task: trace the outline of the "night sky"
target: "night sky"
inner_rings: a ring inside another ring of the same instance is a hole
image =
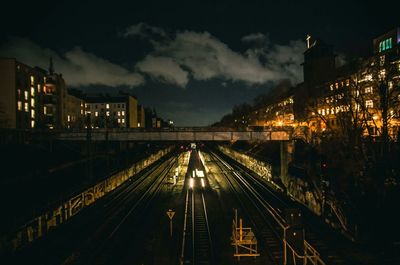
[[[92,1],[15,1],[7,6],[3,3],[1,15],[0,57],[12,57],[31,66],[38,66],[48,69],[49,56],[53,57],[56,72],[61,72],[65,77],[68,87],[91,91],[113,92],[121,90],[130,91],[137,96],[139,101],[146,106],[155,107],[161,117],[174,120],[176,125],[202,126],[215,122],[230,111],[233,105],[252,101],[255,96],[264,93],[283,79],[289,79],[294,84],[302,81],[302,67],[305,35],[308,33],[335,46],[336,52],[342,61],[369,54],[372,49],[372,39],[399,25],[399,5],[394,1],[326,1],[267,1],[181,1],[99,1]]]

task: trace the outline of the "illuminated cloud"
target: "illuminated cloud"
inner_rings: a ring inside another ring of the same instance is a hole
[[[137,68],[151,76],[164,82],[185,86],[190,78],[203,81],[217,78],[229,81],[240,82],[250,85],[264,84],[270,82],[278,82],[283,79],[288,79],[295,83],[302,81],[302,70],[301,66],[305,44],[301,41],[292,41],[287,45],[270,44],[265,35],[260,33],[251,34],[243,37],[242,41],[250,45],[256,44],[255,47],[251,47],[244,53],[234,51],[225,44],[207,32],[179,31],[171,37],[167,37],[164,30],[142,23],[126,28],[126,36],[137,35],[148,40],[153,46],[154,50],[147,55],[144,59],[136,64]],[[155,40],[149,33],[156,33],[167,38]]]
[[[6,57],[11,57],[31,66],[38,66],[47,70],[49,63],[49,58],[52,57],[54,62],[56,72],[62,73],[68,85],[74,87],[81,87],[91,85],[103,85],[112,87],[123,86],[133,87],[144,83],[144,79],[140,74],[132,72],[122,67],[107,60],[90,53],[83,51],[81,48],[77,47],[61,55],[50,49],[43,48],[31,41],[20,38],[11,38],[7,43],[0,48],[0,55]]]

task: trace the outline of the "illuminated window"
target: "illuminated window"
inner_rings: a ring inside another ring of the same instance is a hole
[[[326,109],[326,114],[330,114],[330,109],[328,109],[330,108]]]
[[[35,117],[35,110],[33,109],[31,109],[31,118],[34,119]]]
[[[38,93],[42,92],[41,91],[41,85],[39,84],[38,83],[37,88]]]
[[[118,118],[118,123],[122,122],[120,121],[122,120]]]
[[[83,115],[83,111],[84,112],[81,108],[81,115]]]
[[[35,107],[35,102],[34,98],[31,98],[31,107]]]
[[[124,123],[125,123],[125,119],[122,119],[121,122]]]
[[[29,112],[29,106],[27,102],[24,103],[24,108],[25,112]]]
[[[31,128],[34,128],[35,126],[35,121],[33,120],[31,120]]]
[[[110,105],[108,104],[106,104],[106,109],[109,109],[110,107]]]
[[[110,116],[110,111],[107,111],[106,114],[106,116]]]
[[[322,109],[322,115],[325,115],[325,109]]]
[[[28,100],[28,91],[24,91],[24,99],[27,100]]]
[[[385,62],[385,55],[381,55],[380,58],[380,65],[383,66]]]
[[[379,43],[379,52],[381,52],[392,48],[392,38],[389,38],[384,40]]]
[[[365,93],[368,94],[372,94],[373,92],[373,91],[372,87],[366,87],[365,89]]]
[[[365,104],[366,108],[373,108],[373,100],[366,100]]]
[[[34,83],[34,76],[30,76],[30,81],[32,86]]]
[[[383,68],[381,71],[380,69],[379,76],[381,79],[385,78],[386,72],[385,68],[384,70]]]
[[[96,110],[95,115],[97,118],[98,116],[98,112]]]
[[[125,116],[125,111],[122,111],[121,114],[123,116]]]
[[[33,86],[31,88],[31,95],[33,98],[35,94],[35,90]]]
[[[391,81],[389,81],[388,84],[389,91],[391,91],[393,87],[393,82]]]
[[[47,115],[47,107],[45,106],[44,105],[43,110],[44,115]]]
[[[334,89],[334,87],[332,83],[330,86],[330,90],[333,91]]]
[[[346,81],[346,86],[349,86],[350,84],[350,80],[348,78]]]
[[[119,110],[118,112],[118,116],[121,116],[121,112]]]
[[[71,116],[69,115],[67,115],[67,121],[70,122],[71,120]]]
[[[17,103],[18,110],[21,111],[22,109],[22,103],[23,102],[19,101]]]
[[[338,89],[339,88],[339,84],[336,82],[335,84],[335,88]]]

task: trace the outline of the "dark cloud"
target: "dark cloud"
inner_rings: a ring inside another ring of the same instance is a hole
[[[265,41],[264,46],[260,47],[253,47],[247,50],[244,54],[234,51],[227,45],[207,32],[179,31],[174,34],[174,37],[157,41],[151,38],[151,35],[142,35],[143,22],[139,24],[129,27],[126,31],[137,35],[144,36],[152,43],[154,50],[140,62],[136,65],[138,69],[164,82],[170,82],[182,87],[186,86],[189,76],[195,80],[209,80],[215,78],[219,78],[232,81],[241,81],[248,85],[261,84],[269,82],[277,82],[283,79],[289,79],[294,83],[301,81],[302,75],[301,65],[302,61],[302,54],[305,47],[302,41],[292,41],[287,45],[278,45],[265,42],[267,38],[262,33],[251,34],[241,39],[246,42]],[[161,28],[156,28],[157,32],[164,32]],[[146,25],[147,28],[153,29],[153,27]]]
[[[57,71],[63,74],[68,85],[74,87],[82,87],[90,85],[104,85],[112,87],[125,86],[131,87],[143,84],[144,79],[140,74],[132,72],[118,65],[83,50],[82,48],[78,47],[66,52],[62,55],[50,49],[43,48],[31,41],[21,38],[12,38],[0,48],[0,56],[7,57],[12,57],[26,64],[33,66],[38,66],[46,70],[49,64],[49,58],[52,57]]]
[[[140,23],[133,25],[129,27],[124,30],[123,35],[125,37],[132,36],[136,36],[140,38],[145,39],[151,37],[159,37],[163,38],[167,37],[167,34],[165,30],[161,28],[149,25],[145,23],[141,22]]]

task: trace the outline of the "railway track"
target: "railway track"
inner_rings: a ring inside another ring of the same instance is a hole
[[[182,242],[181,264],[189,264],[196,265],[214,264],[214,255],[207,210],[207,206],[204,194],[204,179],[194,178],[187,175],[186,181],[189,187],[186,191],[184,227]]]
[[[264,213],[266,204],[263,202],[258,194],[251,191],[251,185],[245,181],[241,184],[237,177],[242,178],[239,174],[235,172],[233,168],[225,162],[217,155],[215,153],[211,153],[215,163],[219,167],[241,206],[241,210],[248,218],[256,232],[259,242],[262,241],[266,248],[268,248],[267,254],[272,264],[282,264],[284,255],[283,250],[283,243],[278,231],[279,231],[278,224],[273,224],[272,220]],[[248,188],[250,188],[250,193],[248,189]]]
[[[274,191],[258,178],[235,163],[229,163],[231,167],[231,171],[234,170],[233,176],[237,179],[244,185],[250,185],[251,194],[259,194],[256,196],[260,196],[261,201],[267,202],[268,207],[276,210],[272,213],[282,216],[285,209],[294,208],[299,208],[298,204],[288,198],[282,198]],[[321,231],[314,232],[315,227],[308,222],[304,222],[304,226],[306,230],[306,242],[310,247],[315,248],[324,261],[328,264],[340,265],[351,264],[345,261],[342,254],[337,251],[337,247],[329,245],[326,240],[321,238],[326,238],[326,235],[321,236]],[[273,230],[282,231],[278,234],[274,233],[282,243],[283,232],[282,227],[275,225],[269,221],[269,225]],[[274,241],[269,236],[267,240],[267,245],[275,245]],[[219,164],[226,167],[227,163],[223,161],[221,157],[217,156],[220,159]],[[279,252],[276,252],[277,255],[273,256],[280,256]],[[217,155],[213,152],[214,157]]]
[[[73,259],[68,259],[62,264],[107,264],[112,254],[114,254],[123,241],[124,235],[119,234],[120,230],[131,217],[147,207],[157,194],[161,188],[164,181],[174,165],[176,158],[169,158],[157,166],[153,167],[138,178],[131,181],[116,190],[111,195],[104,203],[101,207],[103,221],[95,231],[72,255]]]

